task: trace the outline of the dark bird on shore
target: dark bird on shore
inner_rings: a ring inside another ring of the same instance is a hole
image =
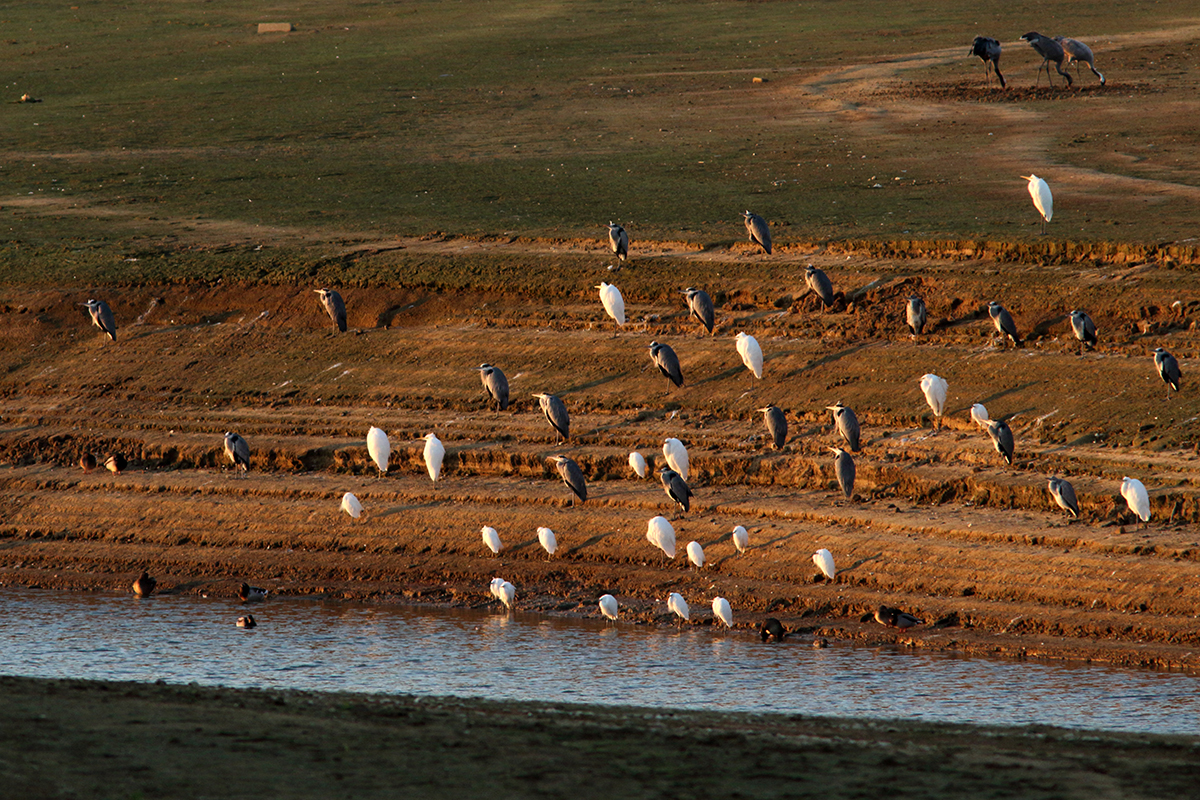
[[[988,312],[997,330],[1001,335],[1001,343],[1004,336],[1008,337],[1016,347],[1022,346],[1023,342],[1017,331],[1015,324],[1009,312],[998,301],[991,301],[988,306]]]
[[[1079,508],[1075,493],[1072,485],[1064,479],[1054,476],[1048,480],[1048,491],[1058,506],[1070,514],[1074,518],[1079,517]]]
[[[79,465],[85,473],[89,473],[93,471],[97,465],[97,461],[94,455],[90,453],[83,454],[79,461]]]
[[[1179,392],[1181,373],[1177,359],[1162,347],[1158,347],[1153,351],[1155,364],[1159,375],[1169,388]],[[1171,391],[1168,390],[1168,398]]]
[[[690,509],[690,499],[694,494],[680,474],[669,467],[664,466],[659,470],[660,478],[665,492],[683,512],[687,513]]]
[[[701,322],[710,334],[713,333],[715,322],[715,311],[713,303],[707,292],[689,287],[683,293],[686,297],[690,315],[693,316]]]
[[[834,301],[834,294],[831,281],[824,271],[811,265],[806,266],[805,277],[805,282],[810,291],[818,297],[825,308],[830,307]]]
[[[979,57],[985,65],[985,75],[989,86],[991,72],[993,68],[1002,88],[1006,88],[1006,82],[1000,71],[999,64],[1001,53],[1001,43],[994,38],[982,36],[975,36],[972,49],[969,54]]]
[[[786,442],[788,430],[788,425],[785,413],[776,406],[772,405],[758,410],[764,414],[764,421],[772,441],[774,449],[779,450],[783,448]]]
[[[226,432],[224,436],[224,452],[236,469],[246,472],[249,466],[250,451],[246,440],[236,433]]]
[[[844,405],[840,399],[835,405],[826,407],[826,409],[832,411],[837,433],[848,445],[851,452],[860,452],[860,427],[854,411]]]
[[[914,337],[921,335],[927,320],[927,311],[926,306],[922,298],[914,295],[907,298],[906,311],[906,322]]]
[[[1079,63],[1086,63],[1094,75],[1098,77],[1102,86],[1106,84],[1106,80],[1103,74],[1096,69],[1094,63],[1094,55],[1089,46],[1076,39],[1059,36],[1054,36],[1054,40],[1063,48],[1066,58],[1068,68],[1071,63],[1075,63],[1078,73]]]
[[[899,609],[881,605],[876,611],[874,615],[876,621],[886,626],[897,628],[903,630],[919,624],[923,624],[923,621],[912,615]]]
[[[111,341],[115,341],[116,335],[116,325],[113,313],[107,304],[100,300],[90,299],[83,304],[88,310],[94,325],[108,335]]]
[[[588,494],[587,485],[581,470],[575,461],[567,457],[559,455],[551,457],[560,476],[566,485],[581,502],[586,502]],[[574,497],[571,504],[574,505]]]
[[[532,395],[538,399],[541,410],[558,435],[565,440],[569,440],[570,418],[564,403],[555,395],[544,393],[537,393]]]
[[[323,288],[318,290],[312,290],[317,293],[325,310],[340,332],[347,332],[347,318],[345,305],[340,294],[336,291]]]
[[[622,262],[628,258],[629,238],[627,233],[623,227],[610,221],[608,225],[608,231],[610,247],[612,251],[618,258]]]
[[[135,595],[139,597],[146,597],[150,596],[157,586],[157,581],[144,570],[139,577],[132,583],[132,589]]]
[[[747,210],[744,213],[744,222],[750,241],[758,244],[769,256],[772,252],[771,236],[768,223],[760,216]]]
[[[257,623],[253,615],[247,615],[238,618],[236,624],[238,628],[252,629],[257,627]]]
[[[781,642],[785,639],[787,632],[778,619],[769,616],[762,624],[759,631],[762,641],[766,642],[772,639],[776,642]]]
[[[856,473],[855,463],[851,454],[837,447],[829,447],[830,451],[834,453],[834,461],[835,471],[838,483],[844,495],[848,499],[852,498],[854,488]]]
[[[669,346],[652,341],[649,347],[649,351],[653,362],[663,376],[667,377],[676,387],[682,387],[684,382],[679,361],[673,349]]]
[[[1011,466],[1014,450],[1014,441],[1012,431],[1004,420],[993,420],[988,423],[987,430],[997,452],[1003,456],[1007,463]]]
[[[1098,341],[1097,331],[1094,323],[1087,313],[1079,310],[1071,310],[1070,315],[1070,320],[1073,332],[1076,338],[1080,343],[1080,353],[1084,353],[1084,348],[1091,349],[1095,347]]]
[[[252,586],[247,583],[242,583],[238,592],[238,597],[243,603],[248,602],[258,602],[264,600],[270,592],[266,589]]]
[[[1074,84],[1069,72],[1063,72],[1062,66],[1065,55],[1064,47],[1058,42],[1037,32],[1031,31],[1019,37],[1028,42],[1044,59],[1038,70],[1038,82],[1040,82],[1040,74],[1044,67],[1051,86],[1053,86],[1052,79],[1050,75],[1049,62],[1053,61],[1057,72],[1067,80],[1068,88]]]
[[[501,369],[485,362],[478,367],[482,384],[486,392],[497,405],[497,411],[506,410],[509,404],[509,388],[507,378]]]
[[[127,460],[123,454],[119,453],[112,453],[106,460],[104,464],[106,469],[116,475],[120,475],[128,464]]]

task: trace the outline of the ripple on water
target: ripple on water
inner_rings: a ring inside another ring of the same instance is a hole
[[[112,594],[74,594],[0,589],[0,673],[13,675],[316,690],[460,696],[852,717],[890,718],[982,724],[1041,724],[1090,729],[1200,734],[1200,678],[1178,674],[1032,662],[1001,661],[845,645],[816,650],[804,644],[762,645],[754,634],[695,628],[607,627],[588,621],[442,609],[273,599],[253,607],[260,627],[249,631],[233,625],[247,607],[229,600],[167,595],[141,599]]]

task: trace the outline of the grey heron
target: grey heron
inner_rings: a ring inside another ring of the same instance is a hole
[[[712,603],[714,617],[722,623],[728,628],[732,628],[733,624],[733,618],[731,606],[728,600],[722,597],[715,597]]]
[[[347,332],[347,318],[345,305],[341,296],[337,291],[323,288],[318,290],[312,290],[317,294],[327,314],[340,332]]]
[[[669,379],[677,387],[682,387],[684,382],[678,357],[670,346],[651,341],[649,348],[651,359],[662,375]]]
[[[848,445],[851,452],[860,452],[860,427],[855,412],[839,400],[832,406],[825,407],[832,412],[837,431],[840,436]]]
[[[613,253],[617,256],[620,261],[624,261],[628,258],[629,238],[627,233],[623,227],[610,221],[608,225],[608,232],[610,247]]]
[[[914,337],[921,335],[927,320],[927,311],[926,306],[922,298],[916,295],[908,297],[906,305],[906,323],[911,330]]]
[[[1053,86],[1049,68],[1049,62],[1055,62],[1057,72],[1066,79],[1069,87],[1074,84],[1069,72],[1063,72],[1062,65],[1065,55],[1063,46],[1058,42],[1035,31],[1030,31],[1019,38],[1028,42],[1044,59],[1038,70],[1038,81],[1040,81],[1040,71],[1044,68],[1051,86]]]
[[[991,301],[988,305],[988,313],[993,322],[994,326],[1001,336],[1001,343],[1006,335],[1016,347],[1021,347],[1023,343],[1010,313],[998,301]]]
[[[1154,361],[1159,375],[1169,388],[1167,393],[1169,398],[1171,389],[1179,391],[1181,376],[1180,368],[1175,357],[1163,348],[1159,347],[1154,350]]]
[[[935,416],[935,427],[940,429],[943,414],[948,391],[948,383],[942,378],[934,374],[930,373],[923,376],[920,382],[920,386],[927,402]]]
[[[603,594],[598,601],[598,605],[601,613],[606,619],[606,625],[608,621],[616,622],[618,619],[618,603],[614,596],[610,594]]]
[[[1087,313],[1079,310],[1071,310],[1070,315],[1071,327],[1076,338],[1080,343],[1080,354],[1084,353],[1084,348],[1091,349],[1095,347],[1098,341],[1097,331],[1094,323]]]
[[[1124,476],[1120,492],[1127,503],[1128,507],[1142,523],[1144,527],[1151,517],[1148,493],[1143,483],[1137,479]]]
[[[987,431],[997,452],[1002,455],[1008,465],[1012,464],[1014,449],[1014,439],[1011,429],[1004,420],[993,420],[988,423]]]
[[[595,287],[599,290],[601,302],[607,314],[617,322],[618,326],[624,326],[626,320],[624,300],[620,291],[614,285],[603,282]]]
[[[784,412],[776,406],[772,405],[758,410],[763,413],[766,427],[772,439],[772,443],[775,450],[783,449],[787,439],[788,425]]]
[[[1000,71],[999,64],[1001,53],[1001,43],[994,38],[982,36],[975,36],[970,54],[979,57],[985,65],[985,75],[990,86],[990,73],[993,66],[1002,88],[1006,88],[1006,82]]]
[[[540,407],[547,420],[558,434],[565,440],[569,440],[569,433],[570,419],[564,403],[555,395],[544,393],[537,393],[532,396],[538,399]]]
[[[665,466],[659,470],[660,478],[664,491],[671,500],[685,513],[690,510],[690,499],[694,494],[686,482],[679,473],[669,467]]]
[[[740,331],[735,338],[735,346],[745,366],[754,374],[756,378],[761,380],[763,372],[763,356],[761,348],[755,338]]]
[[[111,341],[115,341],[116,335],[116,327],[115,318],[107,303],[101,300],[90,299],[83,304],[88,310],[94,325],[108,335]]]
[[[1041,236],[1046,234],[1046,224],[1053,218],[1053,197],[1048,183],[1043,179],[1032,173],[1029,176],[1020,176],[1027,181],[1027,189],[1036,208],[1042,218],[1041,229]]]
[[[884,605],[880,605],[874,614],[876,621],[886,626],[897,628],[903,630],[923,623],[923,621],[911,614],[902,610]]]
[[[707,330],[712,335],[715,323],[715,311],[713,303],[707,292],[689,287],[683,293],[686,297],[690,315],[696,317]]]
[[[1075,63],[1078,71],[1079,62],[1086,63],[1093,74],[1099,78],[1100,85],[1106,85],[1105,76],[1094,67],[1094,55],[1089,46],[1078,40],[1071,38],[1059,36],[1054,36],[1054,40],[1063,48],[1068,68],[1071,63]]]
[[[551,457],[557,471],[564,483],[572,492],[574,496],[571,503],[574,507],[576,497],[582,502],[586,502],[588,494],[587,486],[581,469],[575,461],[562,455]]]
[[[825,308],[832,306],[834,298],[832,283],[824,271],[810,264],[805,269],[805,282],[810,291],[818,297]]]
[[[497,411],[506,410],[509,404],[509,387],[507,379],[504,373],[501,369],[485,362],[478,367],[482,384],[486,392],[497,405]]]
[[[112,473],[119,476],[127,466],[128,462],[125,456],[120,453],[113,453],[108,457],[104,463],[105,468]]]
[[[769,256],[772,252],[771,234],[768,223],[760,216],[747,210],[744,213],[744,224],[750,241],[758,244]]]
[[[424,436],[425,444],[423,450],[423,459],[431,480],[436,483],[439,478],[445,453],[445,447],[434,433],[429,433]]]
[[[139,577],[132,583],[132,590],[137,597],[145,597],[150,596],[157,586],[157,582],[147,571],[143,571]]]
[[[228,432],[224,433],[224,452],[236,469],[246,472],[249,466],[250,451],[246,440],[237,433]]]
[[[847,499],[852,499],[856,473],[855,463],[852,456],[848,452],[836,447],[829,447],[830,451],[834,454],[834,467],[837,480],[842,492]]]
[[[1079,515],[1079,508],[1075,492],[1072,485],[1064,479],[1055,476],[1048,479],[1047,489],[1057,505],[1076,519]]]
[[[782,642],[785,638],[787,633],[783,626],[777,618],[770,617],[763,621],[759,631],[762,642],[766,642],[772,639],[776,642]]]

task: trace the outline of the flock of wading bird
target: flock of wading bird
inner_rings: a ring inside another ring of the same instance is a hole
[[[855,478],[854,454],[861,451],[861,431],[855,411],[840,401],[827,408],[844,447],[831,447],[835,478],[846,499],[853,499]],[[674,437],[665,439],[662,450],[666,464],[657,471],[663,490],[681,514],[689,511],[693,493],[689,483],[689,457],[685,444]],[[987,431],[998,454],[1011,466],[1015,447],[1013,432],[1003,419],[993,420],[983,405],[975,402],[969,411],[972,421]],[[552,393],[535,393],[541,410],[556,435],[556,443],[570,441],[570,415],[565,403]],[[509,408],[509,382],[501,368],[485,362],[477,367],[483,388],[497,412]],[[571,505],[588,500],[588,486],[579,464],[564,454],[549,458],[571,494]],[[940,431],[948,390],[947,381],[932,373],[920,377],[919,386],[934,416],[934,434]],[[671,346],[652,340],[648,351],[653,364],[676,388],[685,385],[680,361]],[[683,292],[689,312],[712,336],[717,312],[708,292],[688,286]],[[659,514],[649,521],[645,538],[672,560],[676,554],[676,534],[672,521]],[[992,300],[987,309],[999,336],[999,347],[1024,344],[1011,315],[1001,304]],[[759,380],[763,377],[763,352],[755,337],[738,331],[733,344],[745,367]],[[1137,479],[1124,477],[1120,491],[1132,512],[1145,525],[1151,517],[1146,487]],[[368,454],[382,476],[388,471],[392,443],[384,431],[372,425],[366,436]],[[825,272],[810,264],[805,271],[806,288],[827,308],[835,303],[833,283]],[[1073,486],[1057,475],[1048,478],[1047,488],[1055,503],[1074,519],[1080,512]],[[620,328],[626,324],[624,298],[616,286],[603,282],[596,287],[605,312]],[[247,440],[235,432],[224,433],[224,451],[236,472],[249,470],[251,453]],[[1097,327],[1085,311],[1072,310],[1069,319],[1082,353],[1098,344]],[[787,439],[787,418],[782,409],[772,405],[760,409],[773,447],[783,449]],[[314,292],[339,332],[347,331],[346,306],[338,291],[323,288]],[[743,220],[749,240],[769,256],[773,249],[768,221],[747,210]],[[1179,391],[1181,373],[1177,360],[1160,346],[1153,351],[1155,368],[1170,390]],[[438,482],[446,448],[433,432],[424,437],[423,459],[431,481]],[[922,297],[911,296],[906,300],[905,319],[914,340],[923,334],[928,313]],[[116,320],[105,302],[91,299],[86,304],[94,324],[115,342]],[[923,622],[899,609],[880,605],[874,616],[880,623],[903,630]],[[621,263],[628,259],[630,239],[623,226],[609,222],[609,246]],[[488,587],[493,597],[511,611],[517,595],[515,585],[497,576]],[[834,554],[822,547],[811,558],[826,580],[836,580]],[[713,618],[728,627],[733,627],[732,607],[724,597],[712,599]],[[683,596],[672,592],[666,600],[667,609],[684,621],[690,620],[690,607]],[[481,530],[482,543],[495,555],[504,549],[498,530],[485,524]],[[763,640],[782,640],[787,632],[775,618],[769,618],[759,627]],[[620,607],[612,594],[601,595],[598,608],[606,620],[617,621]],[[538,542],[552,558],[559,545],[551,528],[537,528]],[[340,509],[356,520],[365,509],[356,495],[346,492]],[[705,565],[705,552],[698,541],[689,541],[685,549],[689,562],[699,569]],[[740,555],[749,548],[749,533],[740,524],[732,530],[732,542]],[[268,591],[243,583],[238,594],[243,603],[264,599]],[[135,594],[146,597],[155,589],[155,581],[145,572],[132,584]],[[647,461],[635,450],[628,455],[629,468],[641,479],[647,476]],[[118,475],[126,465],[125,457],[113,452],[104,465]],[[81,467],[90,472],[98,463],[89,453],[81,458]],[[239,627],[256,627],[253,615],[237,619]]]

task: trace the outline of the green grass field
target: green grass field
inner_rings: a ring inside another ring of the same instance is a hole
[[[429,232],[599,238],[608,219],[623,221],[638,238],[684,239],[708,245],[741,239],[740,211],[750,207],[772,219],[780,241],[915,237],[1015,239],[1037,231],[1019,175],[1031,169],[1080,168],[1183,186],[1183,195],[1159,203],[1119,185],[1070,205],[1068,181],[1057,236],[1084,240],[1175,241],[1191,236],[1200,194],[1192,39],[1111,53],[1109,92],[997,102],[938,100],[938,112],[909,120],[904,97],[814,100],[797,87],[828,69],[950,47],[962,53],[904,75],[902,81],[982,85],[981,65],[965,55],[976,33],[1012,41],[1030,27],[1090,37],[1101,55],[1105,36],[1179,27],[1189,4],[1108,2],[1051,9],[1034,2],[677,2],[606,4],[591,2],[311,2],[261,7],[218,0],[209,2],[14,4],[0,13],[4,54],[0,167],[0,281],[157,279],[145,257],[171,256],[170,276],[292,279],[341,241]],[[1030,84],[1037,57],[1023,43],[1005,50],[1012,83]],[[292,21],[294,33],[258,35],[260,21]],[[1018,158],[991,152],[1005,136]],[[243,244],[278,244],[265,254]],[[24,92],[43,102],[17,103]]]

